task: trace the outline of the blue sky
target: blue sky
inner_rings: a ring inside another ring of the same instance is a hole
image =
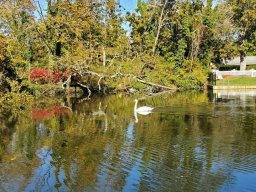
[[[124,14],[129,11],[129,12],[133,12],[137,7],[137,0],[120,0],[120,4],[122,5],[125,10],[124,9]],[[123,23],[122,27],[128,32],[129,35],[131,29],[129,25],[129,23]]]
[[[135,10],[137,6],[137,0],[120,0],[121,5],[124,7],[126,12],[128,11],[131,12]]]

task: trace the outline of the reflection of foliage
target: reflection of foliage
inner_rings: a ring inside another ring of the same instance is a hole
[[[71,113],[70,109],[59,106],[55,105],[57,106],[51,106],[46,108],[42,108],[34,107],[32,110],[32,118],[35,119],[46,119],[52,117],[54,115],[58,116],[67,115]]]
[[[13,92],[12,93],[3,95],[0,94],[0,112],[11,111],[11,113],[17,115],[20,113],[25,113],[25,109],[28,110],[30,110],[32,105],[33,97],[32,97],[25,92],[21,93]]]
[[[2,163],[10,161],[16,161],[35,162],[37,151],[46,146],[51,152],[47,167],[52,169],[45,170],[46,177],[51,180],[52,188],[60,190],[67,187],[75,191],[82,191],[103,185],[109,190],[115,190],[120,191],[126,189],[129,182],[139,182],[132,187],[139,187],[144,190],[156,190],[165,191],[171,188],[177,191],[198,191],[198,189],[211,190],[217,190],[230,176],[230,172],[223,169],[223,165],[230,164],[226,169],[232,168],[233,162],[239,159],[233,154],[241,154],[249,156],[255,153],[255,136],[254,132],[255,126],[254,115],[247,115],[240,119],[235,115],[239,122],[231,123],[220,116],[213,116],[218,112],[228,112],[226,106],[215,108],[204,94],[198,93],[176,93],[171,96],[167,95],[162,95],[155,97],[149,97],[139,103],[141,105],[145,104],[155,106],[155,112],[147,116],[138,116],[139,121],[136,125],[133,119],[133,99],[120,96],[110,96],[106,98],[93,98],[79,103],[72,100],[59,101],[55,98],[46,100],[42,98],[35,103],[31,102],[18,114],[9,109],[9,114],[1,110],[0,114],[3,119],[0,123],[9,129],[1,129],[1,144],[0,152]],[[59,102],[73,109],[73,113],[68,116],[62,113],[41,119],[32,119],[32,106],[39,112],[54,113],[61,108]],[[28,169],[34,169],[36,164],[28,165]],[[42,159],[42,165],[36,169],[42,169],[45,159]],[[11,143],[12,151],[7,149]],[[33,181],[37,182],[36,178],[32,177]],[[15,156],[18,160],[12,160]],[[106,124],[108,128],[104,129]],[[240,125],[244,126],[243,130]]]
[[[1,129],[1,136],[3,137],[0,142],[1,142],[1,158],[3,158],[7,160],[15,159],[15,155],[8,152],[7,147],[8,143],[13,139],[12,136],[19,124],[21,119],[27,118],[27,115],[30,114],[31,106],[33,100],[30,96],[25,93],[20,94],[18,93],[13,92],[7,95],[3,95],[0,99],[0,115],[1,121],[0,119]],[[23,126],[27,124],[27,121],[26,123],[21,125]],[[14,148],[11,150],[15,150]]]

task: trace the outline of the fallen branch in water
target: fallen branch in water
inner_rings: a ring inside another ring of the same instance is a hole
[[[124,74],[120,72],[120,68],[115,74],[111,75],[107,75],[100,73],[99,73],[86,69],[80,73],[80,76],[82,76],[86,74],[94,76],[96,76],[99,78],[97,82],[98,86],[98,90],[100,93],[101,89],[101,82],[102,80],[107,78],[111,79],[121,77],[129,77],[135,79],[139,82],[153,87],[161,88],[162,90],[166,90],[170,91],[172,90],[176,90],[179,88],[173,87],[169,87],[164,85],[158,84],[151,82],[143,80],[141,79],[143,78],[142,76],[138,76],[131,74]],[[76,82],[76,84],[82,88],[86,88],[88,91],[88,97],[90,97],[92,92],[91,91],[89,87],[90,86],[84,85],[84,84],[80,82]],[[64,85],[66,85],[70,84],[71,80],[71,76],[70,76],[67,81],[64,82],[62,86],[64,89]]]
[[[130,77],[135,78],[138,82],[148,85],[161,88],[163,89],[172,90],[177,90],[176,86],[175,88],[173,88],[166,86],[150,82],[146,81],[143,80],[139,78],[139,77],[132,74],[123,74],[119,72],[117,73],[116,74],[111,76],[112,78],[117,76]]]
[[[103,75],[102,77],[100,77],[98,81],[98,85],[99,91],[101,91],[101,87],[100,82],[104,77]]]
[[[98,85],[99,87],[99,91],[101,90],[100,81],[104,78],[114,78],[119,76],[124,77],[130,77],[135,78],[138,82],[148,85],[155,87],[157,87],[168,90],[176,90],[179,88],[173,88],[166,86],[158,84],[151,82],[145,81],[139,78],[139,77],[132,74],[124,74],[119,71],[115,74],[110,76],[106,76],[102,74],[97,73],[92,71],[86,70],[86,72],[84,73],[94,75],[99,77]]]
[[[151,93],[144,96],[138,99],[140,102],[140,100],[144,100],[149,97],[154,97],[163,95],[169,93],[174,93],[175,90],[166,90],[168,91],[163,91],[156,93]]]
[[[137,81],[141,82],[141,83],[156,87],[157,87],[169,90],[177,90],[177,88],[173,88],[162,85],[157,84],[150,82],[145,81],[137,78]]]
[[[65,89],[67,87],[69,87],[71,80],[71,75],[69,75],[68,79],[64,82],[62,84],[62,88]]]
[[[89,98],[91,95],[91,91],[89,87],[81,83],[77,82],[77,86],[78,84],[79,86],[87,89],[88,90],[88,94],[87,98]]]
[[[168,91],[163,91],[156,93],[151,93],[144,96],[146,97],[153,97],[158,96],[169,93],[173,93],[176,91],[174,90],[166,90]]]
[[[88,74],[96,76],[100,77],[99,78],[98,83],[98,88],[100,92],[101,90],[101,88],[100,81],[106,77],[107,76],[105,76],[102,74],[97,73],[92,71],[87,70],[83,73],[86,74]]]

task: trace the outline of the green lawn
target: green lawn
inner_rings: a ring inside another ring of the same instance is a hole
[[[227,77],[225,78],[224,76],[223,80],[217,80],[217,85],[221,86],[222,85],[239,86],[247,86],[256,85],[256,78],[240,76],[241,77]]]

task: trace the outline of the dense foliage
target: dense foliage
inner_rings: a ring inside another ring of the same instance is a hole
[[[152,91],[160,87],[154,86],[151,90],[152,85],[162,85],[169,88],[192,89],[201,89],[206,82],[210,63],[220,64],[224,60],[239,54],[243,63],[245,55],[255,53],[256,25],[255,1],[243,1],[231,0],[217,3],[211,0],[180,1],[176,0],[151,0],[145,1],[139,0],[136,12],[124,14],[125,10],[117,0],[92,0],[88,1],[54,0],[37,1],[33,0],[0,0],[0,78],[2,91],[11,90],[10,81],[16,80],[21,88],[25,86],[30,87],[32,83],[56,83],[61,81],[67,84],[68,74],[72,76],[70,85],[75,82],[82,88],[100,91],[113,90],[140,90],[144,89]],[[122,26],[123,22],[128,22],[131,28],[126,31]],[[66,74],[56,74],[56,70]]]

